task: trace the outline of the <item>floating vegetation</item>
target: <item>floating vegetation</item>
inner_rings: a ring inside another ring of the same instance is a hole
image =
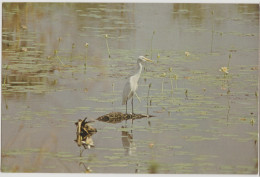
[[[228,71],[228,67],[222,67],[218,70],[220,71],[224,73],[224,74],[228,74],[229,72]]]
[[[123,121],[123,120],[127,120],[131,119],[132,120],[145,118],[150,117],[155,117],[151,115],[137,114],[126,114],[119,112],[111,112],[111,113],[98,117],[97,120],[109,123],[119,123]]]
[[[186,51],[185,50],[185,54],[187,57],[191,55],[190,52]]]

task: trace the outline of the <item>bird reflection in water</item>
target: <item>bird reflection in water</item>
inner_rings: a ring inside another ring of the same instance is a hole
[[[125,131],[123,129],[122,133],[122,137],[121,135],[122,140],[122,144],[124,149],[125,149],[125,155],[129,155],[131,156],[134,152],[135,154],[136,148],[136,146],[133,140],[133,133],[131,129],[131,132]],[[121,127],[122,129],[127,128],[126,126],[123,126]]]

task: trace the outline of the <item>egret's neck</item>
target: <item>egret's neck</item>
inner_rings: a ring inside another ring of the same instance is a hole
[[[142,71],[142,64],[138,62],[137,64],[137,68],[138,67],[136,72],[134,76],[134,78],[138,81]]]
[[[138,62],[137,65],[137,70],[136,75],[138,75],[138,79],[139,78],[142,72],[143,66],[142,64]]]
[[[139,77],[142,71],[142,64],[141,63],[137,63],[138,67],[138,71],[137,72],[139,75]]]

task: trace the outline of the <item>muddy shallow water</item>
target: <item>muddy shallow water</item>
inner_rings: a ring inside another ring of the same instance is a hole
[[[89,4],[69,3],[65,4],[31,3],[3,3],[2,48],[2,172],[78,172],[107,173],[202,173],[253,174],[257,173],[258,159],[258,29],[258,5],[172,4]],[[125,112],[125,108],[121,103],[121,94],[127,77],[133,72],[138,55],[144,55],[153,60],[153,63],[145,63],[137,93],[141,100],[134,99],[134,113],[149,114],[156,117],[145,118],[112,124],[95,120],[100,116],[113,112]],[[86,117],[96,122],[89,123],[98,130],[91,137],[95,146],[86,149],[76,143],[76,127],[74,123]],[[229,67],[225,74],[225,69],[220,67]],[[151,85],[148,97],[149,84]]]

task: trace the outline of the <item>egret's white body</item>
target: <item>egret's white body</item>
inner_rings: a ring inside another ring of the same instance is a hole
[[[122,105],[126,105],[126,114],[127,112],[127,101],[132,98],[132,115],[133,113],[133,97],[135,93],[136,95],[136,91],[138,87],[138,81],[140,77],[142,70],[142,62],[149,61],[153,61],[143,56],[139,56],[137,60],[137,68],[138,66],[136,73],[130,77],[129,78],[126,83],[124,87],[123,93],[122,96]]]

